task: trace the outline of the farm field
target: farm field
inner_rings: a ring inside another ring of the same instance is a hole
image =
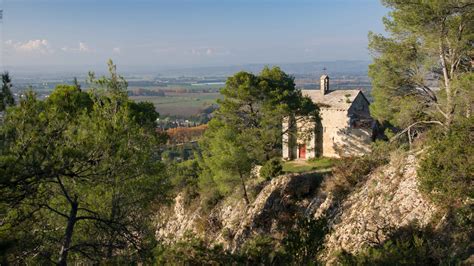
[[[217,99],[221,97],[219,93],[166,93],[166,96],[135,96],[129,97],[136,101],[147,101],[152,102],[155,106],[157,111],[162,115],[185,116],[190,116],[195,115],[207,107],[215,103]]]
[[[139,83],[130,83],[128,89],[144,88],[142,89],[153,89],[174,90],[183,90],[181,89],[190,90],[202,90],[204,89],[209,90],[213,90],[217,91],[225,85],[223,84],[216,84],[194,83],[168,83],[165,85],[161,86],[157,86],[153,85],[149,86],[149,84],[139,85]]]

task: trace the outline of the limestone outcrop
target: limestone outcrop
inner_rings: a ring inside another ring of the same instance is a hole
[[[285,175],[263,183],[263,187],[249,206],[245,206],[245,202],[236,195],[232,195],[212,209],[209,214],[204,215],[201,206],[193,210],[184,209],[182,194],[176,197],[174,205],[168,208],[157,215],[157,228],[156,235],[158,239],[167,242],[175,241],[183,237],[186,232],[192,232],[214,244],[221,244],[227,249],[233,250],[237,249],[248,239],[260,234],[269,234],[278,239],[283,237],[287,229],[293,225],[295,215],[305,213],[323,177],[321,173],[312,172],[310,173]]]
[[[385,239],[386,234],[401,227],[416,223],[419,227],[429,224],[437,210],[435,206],[421,196],[417,188],[416,169],[416,156],[410,155],[401,160],[382,167],[373,172],[362,185],[351,193],[330,216],[332,232],[327,236],[325,258],[330,258],[334,253],[342,249],[351,252],[356,252],[365,245],[381,244]],[[327,207],[321,205],[323,209]]]
[[[284,175],[259,185],[263,188],[256,195],[251,205],[247,207],[239,197],[231,196],[221,202],[206,214],[200,207],[187,209],[184,205],[182,196],[178,195],[174,204],[157,215],[157,239],[167,242],[172,242],[182,238],[187,230],[207,240],[211,244],[222,244],[225,249],[234,251],[242,246],[245,241],[259,234],[271,235],[275,239],[283,239],[285,233],[294,223],[296,214],[316,217],[327,216],[331,230],[326,237],[324,259],[329,260],[333,254],[342,249],[351,252],[355,252],[365,245],[375,244],[383,241],[389,231],[414,223],[424,226],[431,221],[436,211],[436,207],[423,198],[417,189],[416,172],[416,157],[410,154],[375,170],[343,200],[335,200],[330,191],[326,191],[320,185],[323,179],[332,177],[316,172]]]

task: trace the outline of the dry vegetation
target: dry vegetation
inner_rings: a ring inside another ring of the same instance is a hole
[[[168,142],[170,144],[178,144],[187,143],[191,142],[196,141],[202,136],[208,127],[207,125],[198,125],[200,126],[192,127],[181,127],[169,129],[166,132],[169,137]]]

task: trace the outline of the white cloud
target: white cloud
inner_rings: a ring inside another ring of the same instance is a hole
[[[89,52],[90,50],[88,46],[84,43],[83,42],[79,42],[79,51],[82,52]]]
[[[191,50],[191,54],[196,55],[200,55],[201,54],[199,50],[200,49],[192,48]]]
[[[79,42],[78,46],[74,48],[68,47],[62,47],[61,50],[65,52],[79,52],[86,53],[94,51],[87,45],[87,44],[83,42]]]
[[[198,48],[193,48],[189,51],[192,55],[201,56],[217,56],[228,55],[231,53],[227,50],[219,48],[205,47],[200,47]]]
[[[7,48],[11,48],[19,52],[33,53],[48,54],[53,53],[54,51],[51,47],[49,43],[46,39],[38,39],[34,40],[30,40],[23,42],[15,42],[11,40],[7,40],[5,43],[7,47]]]
[[[112,52],[116,54],[120,54],[121,52],[121,51],[120,47],[114,47],[112,50]]]

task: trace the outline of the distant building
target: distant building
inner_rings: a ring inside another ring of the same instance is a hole
[[[361,90],[330,90],[329,85],[329,76],[323,75],[320,80],[320,90],[302,90],[303,95],[310,97],[319,107],[321,120],[319,123],[311,122],[307,122],[289,123],[289,119],[283,122],[283,158],[288,160],[295,159],[307,159],[319,156],[330,157],[337,157],[361,155],[370,151],[370,144],[372,141],[372,135],[374,122],[370,115],[369,106],[369,102]],[[290,129],[288,125],[294,125]],[[307,132],[304,134],[299,134],[302,132]]]

